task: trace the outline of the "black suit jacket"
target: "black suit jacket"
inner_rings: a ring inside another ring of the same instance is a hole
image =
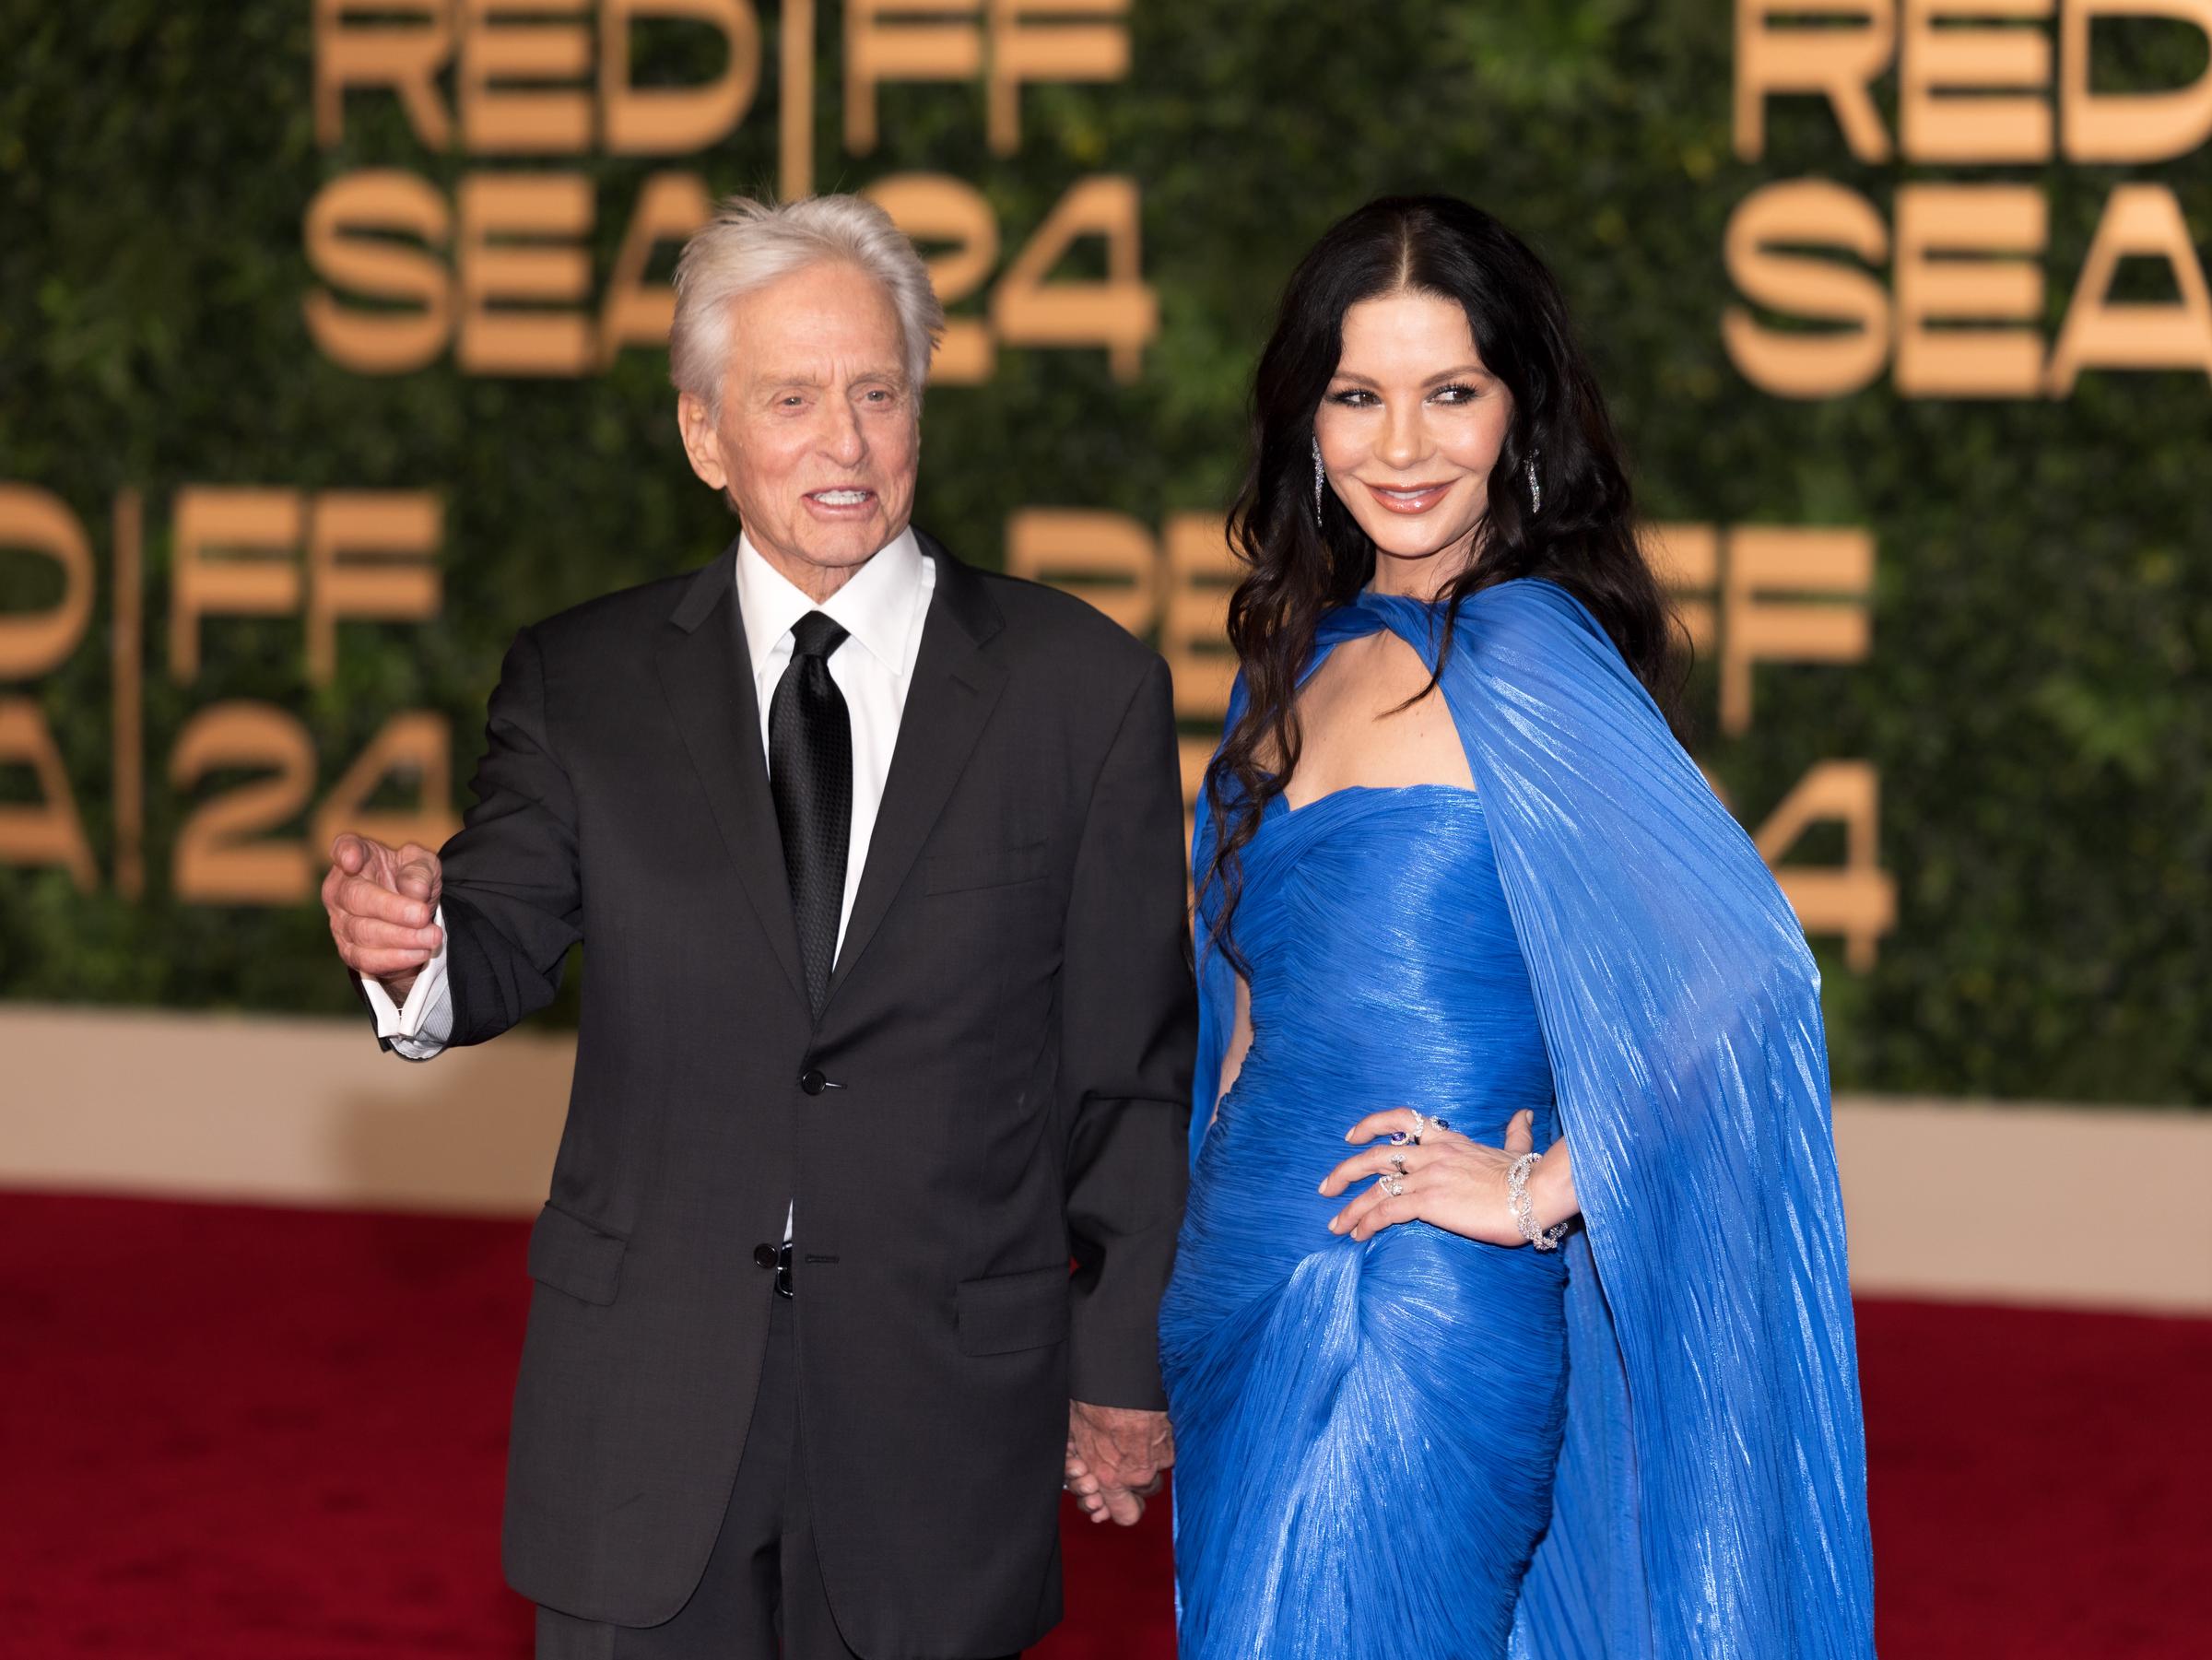
[[[842,1633],[869,1658],[1015,1651],[1059,1618],[1056,1520],[1067,1401],[1160,1407],[1155,1319],[1182,1210],[1194,1010],[1186,961],[1181,796],[1168,672],[1159,657],[1086,605],[1043,587],[966,568],[925,537],[937,574],[882,806],[823,1014],[809,1016],[729,552],[704,571],[606,597],[523,630],[505,661],[465,827],[442,850],[454,1043],[484,1042],[548,1002],[571,944],[588,942],[588,974],[571,1098],[547,1201],[529,1242],[534,1294],[515,1399],[503,1552],[510,1583],[531,1599],[586,1619],[646,1625],[675,1615],[702,1573],[743,1446],[773,1290],[755,1247],[780,1240],[794,1199],[803,1436],[823,1569]]]

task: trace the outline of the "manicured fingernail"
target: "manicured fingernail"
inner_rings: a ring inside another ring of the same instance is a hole
[[[1327,1224],[1328,1230],[1333,1235],[1341,1231],[1341,1219],[1333,1218]]]

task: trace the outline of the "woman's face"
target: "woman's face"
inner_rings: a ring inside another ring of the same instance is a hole
[[[1379,549],[1374,585],[1379,592],[1434,595],[1465,569],[1488,503],[1488,482],[1512,418],[1512,394],[1482,363],[1464,310],[1453,300],[1426,293],[1406,292],[1359,302],[1345,313],[1341,356],[1314,418],[1328,484]]]

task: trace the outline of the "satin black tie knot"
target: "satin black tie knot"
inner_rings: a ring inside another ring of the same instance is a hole
[[[817,657],[825,659],[835,652],[849,636],[849,631],[822,611],[813,611],[799,618],[793,628],[795,658]]]

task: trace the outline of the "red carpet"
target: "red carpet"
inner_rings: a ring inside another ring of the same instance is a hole
[[[524,1302],[522,1227],[506,1223],[0,1194],[0,1654],[40,1660],[354,1660],[404,1654],[527,1660],[528,1612],[500,1583],[497,1533],[505,1413]],[[2212,1653],[2212,1322],[1872,1302],[1859,1311],[1871,1448],[1881,1648],[1885,1659],[2187,1660]],[[1141,1660],[1171,1653],[1166,1515],[1158,1506],[1138,1530],[1069,1526],[1069,1621],[1038,1654],[1047,1660]]]

